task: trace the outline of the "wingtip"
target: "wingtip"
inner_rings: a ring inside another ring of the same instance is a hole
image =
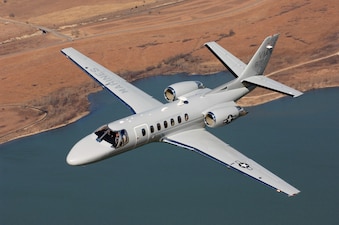
[[[300,191],[297,192],[292,194],[288,194],[288,197],[293,197],[300,193]]]
[[[214,41],[212,41],[204,43],[204,46],[208,47],[210,44],[214,43]]]
[[[59,51],[65,55],[67,55],[66,52],[68,48],[64,48]]]
[[[300,193],[300,191],[298,190],[292,193],[289,193],[285,192],[283,193],[287,194],[288,197],[293,197]],[[275,190],[280,193],[282,192],[284,192],[279,189]]]
[[[279,189],[277,189],[275,190],[279,193],[283,193],[287,194],[288,197],[293,197],[300,193],[300,191],[296,189],[294,190],[296,191],[291,192],[293,191],[286,192]]]
[[[71,47],[66,47],[68,48],[64,48],[59,51],[66,55],[68,51],[70,51],[74,49]]]
[[[299,92],[299,91],[296,93],[294,93],[293,97],[296,98],[304,94],[303,92]]]

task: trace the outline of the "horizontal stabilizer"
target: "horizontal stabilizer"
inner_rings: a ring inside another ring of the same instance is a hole
[[[209,43],[205,43],[205,46],[215,55],[230,72],[236,77],[237,77],[242,74],[246,66],[246,64],[232,54],[215,42],[207,42]]]
[[[262,75],[257,75],[259,76],[254,76],[248,77],[242,80],[242,82],[247,82],[264,88],[272,90],[278,92],[293,96],[293,97],[297,97],[303,94],[303,93],[299,91],[285,85],[279,82],[273,80],[269,78]]]

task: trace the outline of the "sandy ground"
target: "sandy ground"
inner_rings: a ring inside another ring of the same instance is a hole
[[[88,104],[86,97],[89,93],[99,90],[97,85],[64,57],[60,52],[62,48],[72,46],[130,81],[152,75],[186,72],[192,74],[208,74],[226,69],[220,63],[203,45],[206,41],[216,41],[244,61],[248,61],[266,36],[275,33],[280,33],[280,38],[266,73],[273,78],[302,91],[338,85],[339,18],[337,14],[339,7],[336,0],[288,0],[284,1],[264,0],[218,0],[214,1],[190,0],[169,1],[153,0],[132,1],[90,0],[60,1],[52,2],[45,0],[27,1],[8,0],[0,2],[0,110],[0,143],[22,136],[66,124],[87,112]],[[259,88],[238,103],[246,106],[265,102],[282,96]]]

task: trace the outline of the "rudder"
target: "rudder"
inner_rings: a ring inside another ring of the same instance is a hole
[[[276,43],[279,36],[279,34],[275,34],[266,38],[256,52],[240,76],[240,78],[246,78],[252,76],[258,75],[262,75],[268,63]]]

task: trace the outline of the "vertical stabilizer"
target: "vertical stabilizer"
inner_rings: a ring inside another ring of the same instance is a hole
[[[249,91],[253,90],[257,86],[296,97],[300,96],[303,93],[283,84],[273,80],[263,75],[265,69],[269,61],[278,38],[280,34],[275,34],[264,39],[264,40],[250,61],[246,66],[246,64],[216,43],[214,42],[209,42],[205,44],[208,48],[228,69],[236,78],[230,82],[223,84],[215,88],[210,92],[211,94],[226,90],[229,90],[241,88],[245,86]]]
[[[275,35],[267,37],[262,43],[261,45],[252,58],[240,76],[240,77],[244,79],[245,78],[256,75],[262,75],[267,65],[273,51],[275,45],[279,36],[279,34],[275,34]]]

